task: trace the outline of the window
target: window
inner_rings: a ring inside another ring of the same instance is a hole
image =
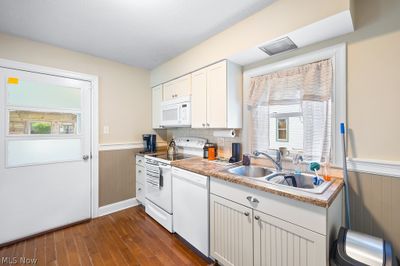
[[[266,151],[283,147],[287,147],[291,154],[302,153],[305,160],[323,162],[330,160],[339,166],[342,162],[340,135],[338,125],[345,121],[346,115],[345,105],[346,101],[346,58],[345,43],[307,54],[287,59],[283,61],[247,70],[244,74],[244,82],[249,85],[248,90],[244,90],[247,108],[245,108],[244,119],[245,126],[243,131],[245,150],[249,152],[256,150]]]
[[[277,130],[276,137],[276,141],[279,142],[288,142],[289,140],[289,138],[288,133],[289,135],[288,129],[289,119],[287,118],[277,118],[276,121],[276,132]]]
[[[61,134],[73,134],[75,132],[74,125],[71,123],[63,123],[60,125],[59,132]]]
[[[9,135],[31,135],[50,134],[54,135],[61,134],[79,134],[78,127],[80,123],[80,114],[72,113],[46,112],[41,112],[21,110],[9,110]]]

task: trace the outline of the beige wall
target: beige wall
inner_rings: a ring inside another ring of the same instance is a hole
[[[400,161],[400,142],[398,138],[400,130],[400,121],[398,117],[400,113],[400,106],[398,102],[400,98],[400,77],[399,73],[400,65],[400,21],[399,17],[400,11],[400,1],[396,0],[379,1],[371,0],[354,0],[355,32],[330,40],[297,50],[293,52],[258,62],[244,67],[246,70],[309,52],[339,43],[347,42],[347,114],[350,142],[349,156],[355,158]]]
[[[280,36],[284,34],[317,21],[324,18],[338,13],[350,9],[350,0],[323,1],[317,0],[303,0],[299,1],[287,0],[278,0],[269,6],[220,33],[212,37],[178,56],[159,66],[151,71],[151,82],[152,86],[156,85],[194,70],[216,61],[227,58],[239,52],[256,46],[266,41]]]
[[[128,142],[141,141],[141,134],[147,132],[151,132],[151,92],[149,89],[149,79],[150,75],[148,70],[133,67],[115,62],[45,44],[0,33],[0,58],[40,65],[89,74],[95,75],[99,77],[99,101],[100,123],[100,143],[123,143]],[[102,130],[104,125],[108,125],[110,129],[110,134],[105,135]]]

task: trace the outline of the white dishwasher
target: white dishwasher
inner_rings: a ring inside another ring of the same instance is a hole
[[[192,172],[173,167],[172,171],[173,183],[173,221],[174,231],[178,234],[207,257],[209,256],[209,178]]]

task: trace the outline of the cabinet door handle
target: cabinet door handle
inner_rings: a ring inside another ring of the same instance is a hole
[[[138,187],[138,191],[141,191],[143,189],[139,188]]]
[[[139,163],[143,162],[141,161],[143,160],[138,160]]]
[[[208,122],[207,124],[208,128],[210,125]]]
[[[246,216],[249,216],[250,214],[250,213],[246,211],[247,212],[244,212],[245,217]]]
[[[138,169],[138,173],[141,173],[143,171],[139,170]]]
[[[257,215],[253,218],[256,220],[259,220],[260,218],[261,217]]]
[[[247,200],[248,200],[253,203],[259,203],[259,200],[258,199],[253,197],[254,196],[247,196]]]
[[[205,127],[205,124],[203,122],[202,126]]]

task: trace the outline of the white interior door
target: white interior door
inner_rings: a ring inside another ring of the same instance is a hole
[[[5,243],[82,220],[90,218],[91,204],[91,171],[90,151],[91,121],[91,101],[91,82],[23,71],[0,68],[0,210],[1,214],[0,225],[1,230],[0,239],[0,244]]]

